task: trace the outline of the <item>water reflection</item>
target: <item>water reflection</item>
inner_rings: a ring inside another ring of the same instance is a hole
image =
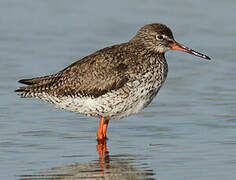
[[[148,167],[143,163],[137,163],[137,160],[141,158],[137,155],[125,154],[109,155],[106,141],[97,143],[98,159],[91,162],[81,163],[80,162],[75,164],[61,167],[57,167],[44,171],[35,171],[30,174],[25,174],[20,176],[20,180],[41,179],[47,180],[52,179],[71,179],[75,180],[80,179],[101,179],[124,180],[128,180],[155,179],[151,177],[156,174]]]

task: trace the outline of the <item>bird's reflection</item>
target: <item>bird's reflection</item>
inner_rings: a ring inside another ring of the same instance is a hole
[[[151,169],[147,167],[145,163],[137,164],[138,156],[129,154],[109,155],[107,148],[107,144],[106,140],[102,141],[97,141],[97,148],[99,159],[91,162],[83,163],[77,163],[72,165],[52,168],[46,171],[42,172],[32,172],[32,174],[28,175],[25,174],[20,176],[20,180],[41,179],[47,180],[56,179],[71,179],[75,180],[82,179],[102,179],[123,180],[130,179],[128,180],[145,179],[155,179],[151,176],[155,175]]]
[[[108,165],[110,160],[109,157],[109,153],[107,149],[107,145],[106,140],[101,140],[103,141],[98,141],[97,144],[97,150],[99,157],[99,159],[100,169],[103,170],[107,169],[106,165]]]

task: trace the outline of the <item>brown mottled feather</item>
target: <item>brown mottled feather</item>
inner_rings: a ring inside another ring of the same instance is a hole
[[[33,97],[37,93],[45,93],[59,97],[68,96],[74,96],[79,95],[97,97],[104,94],[109,91],[118,89],[124,85],[131,78],[129,73],[132,69],[131,66],[138,63],[136,59],[138,54],[133,53],[129,45],[127,46],[119,45],[115,45],[101,50],[94,53],[72,64],[63,70],[55,74],[49,76],[41,77],[30,79],[24,79],[18,82],[29,85],[27,86],[23,86],[16,90],[16,92],[23,92],[21,97]]]
[[[19,88],[15,92],[22,92],[21,97],[34,97],[41,93],[44,93],[58,97],[69,96],[88,96],[97,97],[113,90],[116,90],[122,87],[125,83],[136,79],[135,75],[142,73],[150,67],[149,61],[149,57],[157,56],[155,51],[152,55],[152,49],[150,49],[150,42],[155,41],[155,36],[149,36],[149,32],[165,33],[172,37],[173,37],[172,33],[166,26],[158,24],[151,24],[145,26],[139,30],[135,37],[130,40],[129,42],[105,48],[94,53],[72,64],[63,70],[55,74],[47,76],[30,79],[23,79],[18,82],[28,85]]]

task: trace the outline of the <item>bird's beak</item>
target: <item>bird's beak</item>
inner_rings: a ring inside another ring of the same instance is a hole
[[[171,45],[171,49],[174,50],[178,50],[189,53],[202,58],[210,60],[211,58],[203,54],[193,50],[177,42],[173,42]]]

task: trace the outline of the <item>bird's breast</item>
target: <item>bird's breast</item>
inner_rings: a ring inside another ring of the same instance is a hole
[[[127,115],[131,114],[136,113],[148,105],[153,99],[157,94],[162,85],[163,85],[165,80],[167,76],[168,68],[166,63],[159,63],[154,66],[152,66],[144,72],[136,75],[136,76],[135,80],[128,82],[122,89],[122,90],[126,96],[125,98],[127,103],[126,104],[126,109],[123,111],[127,113]]]

